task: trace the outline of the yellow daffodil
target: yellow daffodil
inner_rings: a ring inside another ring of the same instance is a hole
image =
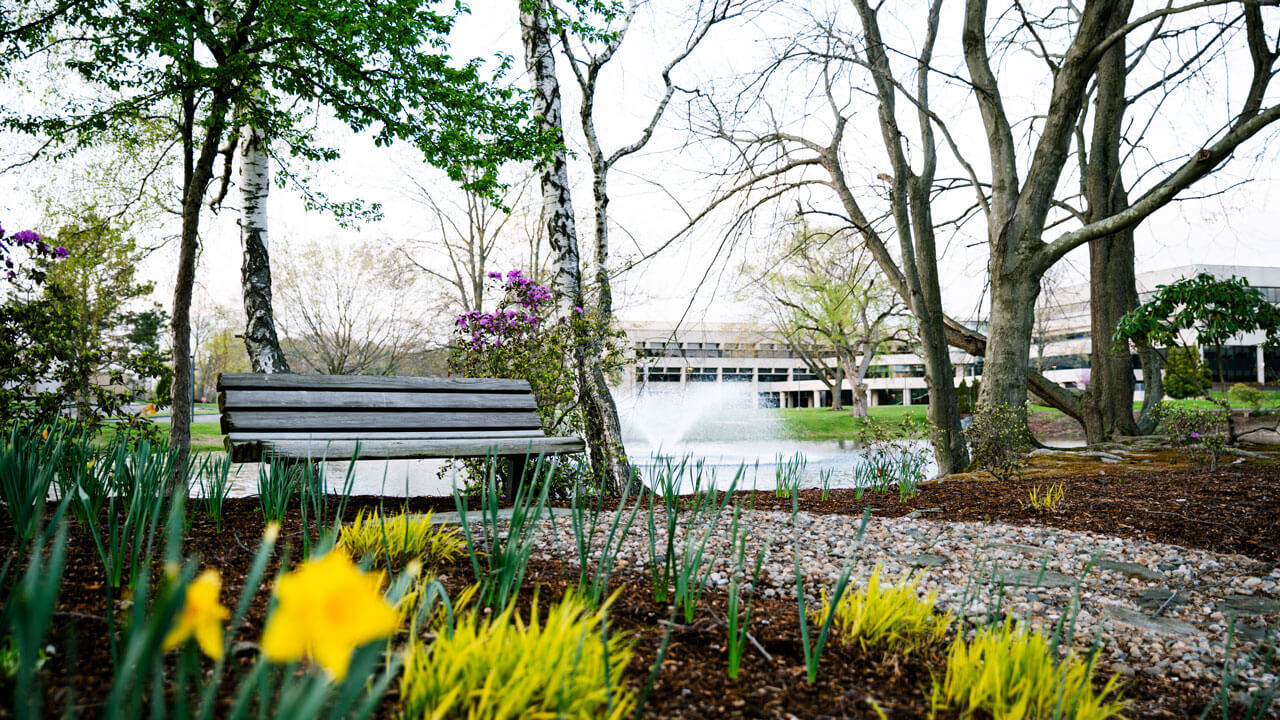
[[[175,626],[164,639],[164,650],[169,651],[181,645],[194,635],[201,650],[212,659],[221,660],[223,648],[222,636],[223,622],[230,617],[230,611],[218,601],[221,587],[220,574],[215,570],[207,569],[187,587],[184,606]]]
[[[336,681],[345,677],[353,650],[365,644],[391,634],[397,626],[397,614],[379,590],[383,580],[380,575],[363,573],[341,550],[335,550],[320,559],[309,561],[279,579],[276,591],[278,605],[267,622],[262,641],[263,654],[272,662],[292,662],[306,655],[326,670]]]
[[[42,439],[47,440],[49,436],[49,431],[47,428],[42,431]]]

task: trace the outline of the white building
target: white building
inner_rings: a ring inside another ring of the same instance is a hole
[[[1059,382],[1072,385],[1088,382],[1089,355],[1091,338],[1089,285],[1081,284],[1043,293],[1037,312],[1036,336],[1031,349],[1032,364],[1041,368],[1045,375]],[[1200,348],[1215,381],[1229,383],[1263,383],[1275,381],[1280,372],[1280,349],[1265,349],[1263,335],[1255,333],[1234,336],[1223,349],[1223,378],[1218,377],[1216,349],[1207,347]],[[1280,267],[1238,266],[1195,264],[1136,274],[1135,279],[1140,303],[1148,301],[1159,286],[1206,272],[1219,279],[1242,277],[1262,293],[1268,302],[1280,304]],[[1135,372],[1139,372],[1135,357]]]
[[[831,391],[786,343],[765,327],[749,323],[683,322],[622,322],[630,352],[617,390],[631,394],[647,389],[655,391],[684,387],[691,383],[749,383],[761,407],[811,407],[832,405]],[[1084,387],[1089,381],[1090,322],[1088,285],[1076,285],[1044,294],[1039,308],[1030,361],[1049,378],[1070,387]],[[912,353],[876,355],[865,380],[869,405],[926,403],[928,397],[922,360]],[[1189,265],[1136,275],[1140,303],[1150,298],[1157,286],[1204,272],[1219,278],[1244,277],[1271,302],[1280,304],[1280,267]],[[1266,350],[1259,334],[1234,337],[1223,350],[1223,374],[1226,383],[1274,381],[1280,374],[1280,349]],[[964,377],[980,376],[982,361],[954,348],[951,353],[958,385]],[[1201,348],[1217,381],[1216,350]],[[842,393],[844,405],[852,402],[853,382],[846,377]],[[1134,364],[1140,394],[1140,371],[1135,357]],[[971,325],[984,330],[984,323],[976,322]]]
[[[762,407],[811,407],[832,405],[831,391],[787,344],[768,330],[748,323],[725,323],[703,322],[676,324],[668,322],[625,322],[621,324],[627,336],[631,354],[618,389],[625,393],[683,387],[691,383],[749,383]],[[928,402],[923,362],[914,353],[876,355],[866,377],[869,404],[915,404]],[[957,366],[957,383],[961,382],[961,372],[972,364],[972,358],[959,351],[953,351],[953,361]],[[852,402],[853,382],[846,377],[843,389],[843,403]]]

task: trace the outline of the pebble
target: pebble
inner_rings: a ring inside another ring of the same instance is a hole
[[[987,622],[989,610],[1000,608],[1033,625],[1050,630],[1077,597],[1081,608],[1075,618],[1075,646],[1085,651],[1099,634],[1103,639],[1101,666],[1104,673],[1169,675],[1202,684],[1218,684],[1225,661],[1231,613],[1252,611],[1251,621],[1276,625],[1280,613],[1271,613],[1280,594],[1280,567],[1243,557],[1107,535],[1047,527],[953,522],[929,518],[870,518],[862,538],[856,536],[862,517],[798,513],[793,526],[790,512],[749,511],[740,522],[747,535],[748,566],[762,547],[766,552],[759,583],[763,597],[795,597],[795,531],[800,530],[799,554],[806,595],[812,603],[850,565],[855,585],[862,584],[878,566],[884,581],[915,573],[920,596],[937,591],[938,608],[975,623]],[[1237,633],[1230,643],[1232,661],[1240,663],[1240,686],[1267,687],[1276,680],[1258,660],[1265,650],[1260,633]],[[706,576],[711,586],[726,587],[733,572],[728,511],[714,525],[704,557],[716,564]],[[542,526],[537,552],[543,559],[575,561],[573,525],[562,521]],[[649,564],[648,521],[639,516],[618,552],[617,563],[641,569]],[[686,535],[688,518],[680,517],[676,549],[683,554],[689,538],[700,538],[708,526],[705,518]],[[600,544],[608,534],[613,513],[601,513],[597,530]],[[1022,584],[991,582],[1000,577],[1021,579]],[[655,524],[661,534],[666,524],[659,509]],[[1108,571],[1096,567],[1098,557],[1108,559]],[[1035,586],[1026,580],[1038,577],[1053,579]],[[1176,590],[1174,601],[1163,603]],[[1160,617],[1152,615],[1163,604]]]

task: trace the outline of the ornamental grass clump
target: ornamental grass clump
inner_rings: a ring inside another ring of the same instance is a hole
[[[606,636],[605,614],[609,604],[593,612],[585,601],[571,593],[546,611],[543,623],[536,596],[527,623],[517,614],[513,603],[492,618],[475,609],[458,616],[451,632],[446,624],[438,624],[434,639],[429,645],[416,643],[408,650],[401,686],[405,718],[443,718],[462,717],[478,720],[508,718],[618,719],[630,716],[635,706],[635,697],[622,680],[633,653],[631,641],[618,635]]]
[[[1040,512],[1050,512],[1055,510],[1059,502],[1064,498],[1065,494],[1063,483],[1059,482],[1051,485],[1034,487],[1030,490],[1028,495],[1029,507]]]
[[[362,509],[351,524],[340,529],[338,544],[355,558],[367,557],[387,567],[400,567],[411,560],[418,559],[425,565],[432,566],[450,562],[466,550],[466,544],[457,528],[432,522],[433,513],[419,514],[400,513],[389,517],[379,512],[366,514]]]
[[[905,651],[939,642],[944,638],[952,622],[950,614],[938,614],[935,610],[937,591],[931,592],[922,601],[917,592],[918,578],[904,577],[894,585],[881,584],[881,567],[878,563],[865,588],[844,594],[834,609],[834,630],[843,645],[858,644],[862,649],[881,648],[893,651]],[[833,611],[824,593],[821,607],[812,614],[811,620],[816,623]]]
[[[1102,720],[1122,716],[1127,704],[1120,698],[1118,676],[1113,676],[1099,692],[1093,689],[1093,662],[1070,651],[1060,662],[1044,634],[1018,627],[1008,620],[1001,626],[980,630],[970,643],[958,637],[949,653],[945,681],[935,682],[931,701],[934,711],[959,709],[962,717],[989,716],[995,720],[1036,719]]]

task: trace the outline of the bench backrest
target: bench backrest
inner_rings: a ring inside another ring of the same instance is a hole
[[[438,438],[468,438],[543,437],[535,400],[526,380],[495,379],[345,376],[286,374],[223,373],[217,383],[222,432],[228,435],[228,447],[267,439],[354,440],[384,440]]]

